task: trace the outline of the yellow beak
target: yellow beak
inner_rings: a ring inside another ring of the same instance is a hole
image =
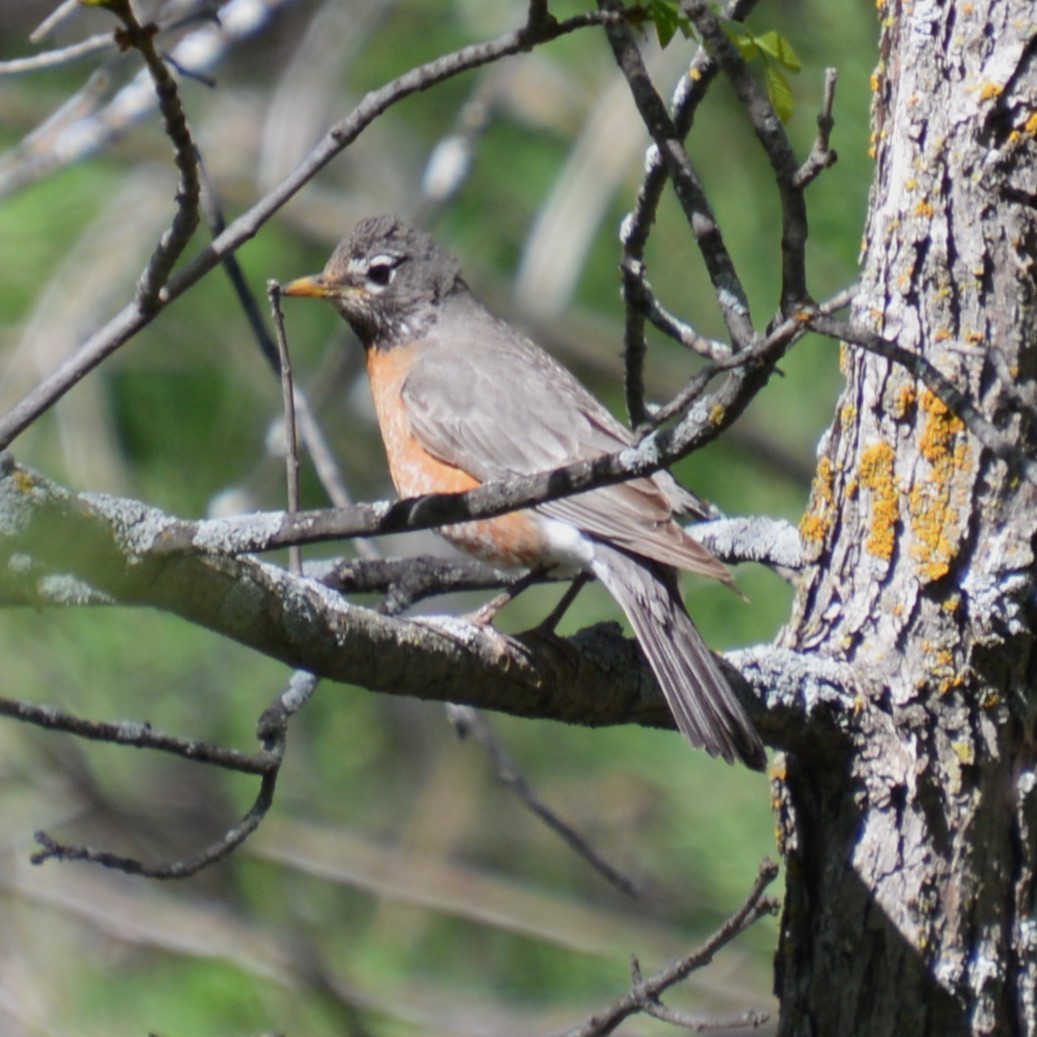
[[[322,298],[327,298],[335,294],[334,289],[328,286],[322,275],[314,275],[293,280],[282,287],[282,294],[295,297]]]

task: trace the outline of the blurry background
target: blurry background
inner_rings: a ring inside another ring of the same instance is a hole
[[[221,833],[251,803],[255,783],[152,754],[95,746],[3,721],[0,729],[0,1034],[144,1035],[543,1034],[574,1024],[627,989],[631,952],[648,975],[701,939],[742,901],[762,856],[775,853],[767,780],[692,752],[676,734],[630,730],[587,731],[491,716],[492,725],[540,796],[645,888],[634,903],[595,874],[500,786],[482,749],[455,736],[440,707],[327,684],[294,723],[276,805],[265,825],[232,859],[190,881],[162,885],[77,865],[29,866],[34,829],[159,861],[188,855]],[[264,282],[319,271],[337,239],[361,216],[389,210],[420,220],[462,258],[469,283],[501,314],[524,325],[623,415],[617,228],[640,182],[646,138],[602,33],[593,29],[445,84],[394,107],[237,254],[265,313]],[[172,212],[171,150],[137,75],[140,59],[107,49],[58,68],[0,76],[0,405],[8,408],[131,297],[137,274]],[[14,444],[19,460],[76,489],[131,495],[181,515],[283,506],[279,392],[223,271],[216,270]],[[221,27],[194,20],[161,41],[186,69],[211,78],[182,78],[183,102],[228,220],[257,201],[368,91],[422,61],[521,24],[526,5],[465,0],[236,0],[221,7]],[[256,718],[286,683],[288,670],[168,617],[129,610],[70,613],[25,610],[0,614],[5,696],[48,702],[89,718],[146,720],[163,729],[251,750]],[[869,180],[867,113],[875,31],[873,5],[791,0],[759,4],[752,26],[781,29],[804,61],[790,133],[803,156],[812,142],[825,65],[840,69],[834,140],[842,161],[811,188],[811,291],[819,300],[853,280]],[[732,434],[682,464],[676,474],[729,513],[799,517],[838,385],[836,347],[804,341]],[[723,82],[715,85],[688,141],[762,326],[778,302],[776,197],[761,154]],[[357,499],[391,496],[356,344],[329,308],[286,303],[298,382],[309,391],[351,491]],[[736,575],[750,605],[717,588],[688,583],[687,602],[709,643],[720,650],[772,639],[786,615],[792,591],[771,573],[745,567]],[[677,205],[667,194],[648,251],[649,275],[661,300],[707,335],[723,334],[702,265]],[[669,1000],[700,1014],[769,1006],[775,922],[764,922]],[[79,10],[38,46],[27,39],[51,7],[37,1],[6,5],[0,27],[0,62],[111,30],[105,13]],[[440,205],[421,186],[437,144],[458,131],[471,136],[471,166],[453,198]],[[665,402],[695,367],[680,348],[658,339],[648,357],[649,396]],[[662,54],[648,36],[644,47],[665,98],[694,52],[679,36]],[[558,586],[524,594],[499,620],[506,630],[533,626],[558,598]],[[564,620],[562,632],[618,613],[605,594],[591,586]],[[432,536],[418,535],[377,543],[385,555],[449,550]],[[325,504],[318,481],[306,470],[305,506]],[[619,1032],[659,1034],[664,1024],[638,1018]],[[472,608],[471,598],[431,602],[434,611]],[[159,10],[165,23],[191,10],[171,2]],[[583,7],[552,2],[559,17]]]

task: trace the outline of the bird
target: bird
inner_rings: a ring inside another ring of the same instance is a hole
[[[338,244],[321,274],[294,279],[282,288],[284,296],[326,299],[348,323],[364,348],[371,393],[393,483],[401,497],[465,491],[491,481],[539,473],[633,446],[635,437],[564,365],[478,301],[463,277],[460,262],[430,236],[391,214],[365,218]],[[624,612],[680,729],[689,742],[715,756],[762,771],[766,757],[759,735],[685,608],[678,586],[679,569],[733,584],[729,570],[676,521],[677,514],[702,513],[700,501],[663,470],[654,475],[587,491],[495,517],[444,526],[437,531],[459,549],[498,566],[591,575],[599,580]]]

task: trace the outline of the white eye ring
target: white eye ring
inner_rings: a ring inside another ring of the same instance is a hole
[[[393,279],[400,262],[400,257],[388,254],[380,254],[371,258],[366,265],[365,278],[373,286],[380,289],[389,285]]]

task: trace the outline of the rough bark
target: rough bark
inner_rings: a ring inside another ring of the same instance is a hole
[[[851,737],[844,752],[789,754],[780,778],[780,823],[789,876],[777,977],[782,1035],[1037,1034],[1037,784],[1035,780],[1037,660],[1034,650],[1036,487],[985,452],[954,415],[910,375],[881,357],[845,351],[846,385],[820,454],[811,506],[801,528],[820,562],[800,592],[784,644],[854,665],[859,697],[845,705]],[[886,5],[875,89],[873,148],[876,163],[856,320],[927,357],[1030,455],[1034,455],[1034,375],[1037,368],[1037,212],[1037,25],[1032,0]]]

